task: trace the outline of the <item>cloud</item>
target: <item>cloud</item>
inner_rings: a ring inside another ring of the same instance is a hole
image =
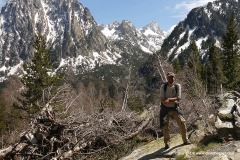
[[[2,6],[6,4],[6,0],[0,0],[0,9],[1,11]]]
[[[205,5],[209,2],[213,2],[215,0],[185,0],[181,2],[176,4],[175,5],[173,8],[172,13],[173,11],[173,16],[171,17],[176,18],[182,18],[186,17],[186,16],[189,12],[191,10],[194,8]]]
[[[188,11],[189,11],[194,8],[197,7],[205,5],[209,2],[213,2],[215,0],[186,0],[181,2],[176,4],[174,8],[175,9],[177,10],[182,9]]]

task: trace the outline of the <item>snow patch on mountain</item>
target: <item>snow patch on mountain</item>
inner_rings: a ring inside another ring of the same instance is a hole
[[[0,16],[0,73],[3,78],[10,75],[21,73],[20,69],[25,60],[29,60],[32,58],[34,51],[33,44],[34,36],[40,32],[46,39],[51,49],[54,58],[60,66],[58,67],[70,66],[77,73],[78,68],[82,66],[87,66],[88,69],[91,69],[97,65],[106,64],[116,64],[116,60],[121,58],[121,53],[125,52],[130,53],[129,51],[134,48],[140,49],[145,52],[151,54],[159,50],[166,36],[157,23],[153,22],[140,29],[136,29],[134,25],[128,20],[124,20],[120,23],[118,22],[114,22],[108,25],[100,26],[96,23],[89,10],[76,0],[54,0],[50,1],[46,0],[31,0],[25,1],[13,0],[9,0],[5,6],[1,11]],[[120,41],[119,46],[112,42]]]
[[[142,28],[138,29],[130,22],[132,21],[125,20],[121,22],[123,23],[114,22],[110,24],[106,25],[101,25],[101,30],[104,35],[111,41],[115,41],[122,40],[124,39],[130,41],[128,42],[134,45],[139,45],[141,49],[145,52],[149,53],[153,53],[160,49],[163,42],[166,36],[166,32],[163,32],[159,26],[156,22],[153,22],[149,24]]]

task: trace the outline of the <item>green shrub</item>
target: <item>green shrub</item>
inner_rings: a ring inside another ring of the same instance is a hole
[[[182,154],[178,155],[174,158],[177,160],[189,160],[189,158],[185,155],[187,154]]]
[[[199,144],[194,148],[190,150],[193,152],[197,152],[206,151],[213,148],[219,144],[219,142],[215,141],[211,141],[213,142],[209,142],[209,143],[205,145],[201,144]]]

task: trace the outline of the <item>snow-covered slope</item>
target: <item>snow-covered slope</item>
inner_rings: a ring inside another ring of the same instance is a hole
[[[156,22],[153,22],[144,27],[140,29],[136,29],[136,27],[130,22],[132,21],[124,20],[120,23],[118,22],[114,22],[110,24],[106,25],[101,25],[101,29],[103,34],[111,41],[126,40],[133,45],[139,45],[139,46],[142,50],[146,52],[151,53],[155,52],[160,49],[164,39],[167,35],[164,33]]]
[[[31,58],[33,53],[33,43],[35,34],[40,33],[45,36],[51,48],[54,59],[62,65],[69,64],[75,69],[80,65],[84,64],[84,65],[92,68],[97,61],[98,64],[109,63],[115,63],[116,59],[120,57],[120,50],[116,47],[109,43],[107,38],[102,33],[99,29],[97,24],[91,14],[89,10],[76,0],[30,0],[26,1],[18,0],[9,0],[6,5],[2,8],[0,16],[0,64],[1,66],[0,71],[2,76],[13,74],[11,68],[13,68],[19,64]]]
[[[83,67],[88,68],[92,68],[97,64],[113,64],[121,62],[122,53],[127,53],[136,55],[136,59],[140,56],[148,55],[160,49],[162,43],[165,35],[158,25],[157,23],[152,23],[140,29],[136,29],[134,25],[129,21],[125,20],[120,23],[116,22],[105,26],[99,26],[94,19],[88,8],[84,7],[78,0],[21,0],[8,0],[7,4],[2,9],[0,15],[0,77],[4,78],[7,76],[15,74],[20,74],[21,72],[23,62],[32,58],[34,51],[33,44],[35,35],[39,33],[46,37],[46,39],[50,47],[53,59],[62,67],[68,65],[70,65],[76,73],[78,73],[78,69]]]
[[[222,47],[220,45],[222,36],[225,34],[227,24],[229,23],[230,13],[234,12],[238,25],[240,31],[240,17],[239,11],[240,3],[236,0],[217,0],[209,3],[207,5],[193,9],[189,13],[184,21],[178,23],[173,30],[165,40],[161,48],[160,53],[168,56],[171,60],[177,57],[181,59],[183,58],[186,50],[190,44],[190,42],[194,40],[200,51],[203,57],[208,50],[210,45],[214,42],[218,47]]]

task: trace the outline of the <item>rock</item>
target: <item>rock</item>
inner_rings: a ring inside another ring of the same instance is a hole
[[[193,143],[197,143],[202,139],[204,138],[205,134],[203,131],[199,130],[195,130],[191,132],[189,136],[189,140]]]
[[[216,157],[215,157],[210,160],[229,160],[227,156],[228,155],[221,155]]]
[[[216,126],[218,136],[221,138],[228,137],[230,135],[234,135],[234,130],[235,130],[233,125],[232,122],[222,122],[218,116],[217,119],[215,123],[215,128]]]
[[[235,122],[234,121],[234,126],[237,138],[240,139],[240,108],[238,104],[235,104],[235,108],[233,109],[235,109],[233,113],[234,120]]]
[[[229,121],[233,120],[232,111],[233,107],[235,103],[234,99],[226,99],[226,104],[221,107],[218,111],[218,115],[221,120],[225,121]]]
[[[191,149],[195,147],[195,145],[194,144],[186,145],[182,145],[182,139],[180,134],[176,134],[178,135],[172,135],[171,138],[170,148],[167,150],[164,149],[165,144],[164,146],[163,138],[160,138],[154,141],[153,141],[146,145],[142,146],[135,150],[129,155],[120,159],[121,160],[134,160],[136,159],[141,160],[145,160],[150,159],[159,160],[165,158],[169,159],[170,158],[175,158],[176,155],[180,155],[185,154],[187,158],[188,157],[189,157],[191,153],[190,154]]]
[[[204,119],[198,120],[187,129],[191,131],[188,138],[189,138],[191,142],[196,143],[200,142],[203,143],[206,141],[208,141],[209,138],[211,138],[216,135],[216,130],[214,126],[215,122],[215,117],[214,115],[210,115],[211,118],[207,120]]]
[[[222,128],[231,129],[233,128],[233,126],[232,122],[225,122],[221,121],[219,117],[217,117],[217,119],[215,123],[215,127],[218,129]]]
[[[232,121],[234,118],[232,114],[231,113],[227,113],[226,111],[222,112],[219,112],[218,115],[219,118],[224,121]],[[224,114],[224,112],[225,112],[225,113]]]

